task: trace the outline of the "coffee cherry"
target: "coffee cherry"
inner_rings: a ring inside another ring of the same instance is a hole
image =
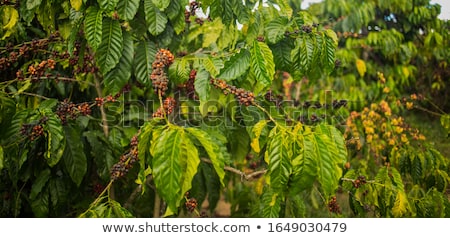
[[[341,212],[341,210],[339,204],[338,205],[337,200],[335,196],[333,196],[330,201],[329,201],[327,206],[329,211],[333,213],[340,214]]]
[[[197,208],[198,204],[197,200],[195,198],[191,198],[185,202],[185,205],[188,211],[191,212],[192,212]]]
[[[220,79],[211,79],[210,82],[212,84],[217,88],[221,90],[226,95],[229,93],[234,94],[236,98],[239,102],[242,105],[249,106],[253,104],[255,99],[253,92],[245,91],[247,90],[240,88],[235,87],[237,86],[229,85],[225,81]]]

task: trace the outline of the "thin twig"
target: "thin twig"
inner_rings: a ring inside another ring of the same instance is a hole
[[[257,171],[247,174],[244,172],[229,166],[224,166],[224,170],[234,173],[241,176],[241,181],[245,181],[244,180],[248,181],[258,177],[261,175],[266,173],[268,171],[266,170],[261,170]],[[212,164],[212,160],[211,162],[210,160],[205,158],[201,158],[202,161],[207,163]]]
[[[105,137],[108,137],[109,133],[109,129],[108,125],[107,118],[104,108],[103,103],[101,106],[100,104],[100,109],[102,121],[102,126]],[[102,91],[100,83],[98,79],[97,75],[94,75],[95,85],[98,97],[103,97],[102,95]]]

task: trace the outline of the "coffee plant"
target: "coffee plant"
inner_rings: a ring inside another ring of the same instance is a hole
[[[420,132],[408,126],[398,113],[405,107],[411,109],[411,100],[423,100],[422,95],[396,101],[397,94],[382,89],[383,101],[366,105],[325,84],[344,70],[351,75],[339,49],[342,35],[330,24],[299,8],[301,1],[215,0],[196,1],[152,0],[25,0],[1,1],[2,20],[0,30],[0,172],[1,216],[9,217],[216,217],[220,202],[230,204],[228,217],[294,217],[319,216],[442,217],[450,214],[446,192],[449,180],[449,160],[432,146]],[[356,61],[357,75],[365,76],[365,60]],[[381,82],[384,77],[381,67],[376,79]],[[383,81],[374,91],[387,84]]]

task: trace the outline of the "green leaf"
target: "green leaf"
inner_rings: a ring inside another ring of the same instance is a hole
[[[294,47],[293,41],[289,39],[283,39],[275,44],[270,46],[271,47],[273,54],[275,64],[277,69],[289,72],[291,71],[291,67],[292,63],[291,58],[291,52]]]
[[[326,64],[325,64],[327,69],[330,71],[331,71],[334,69],[335,65],[335,53],[337,46],[337,44],[338,40],[335,32],[329,29],[327,29],[325,33],[326,48],[325,53],[326,51]]]
[[[292,168],[289,153],[291,140],[287,132],[282,129],[276,127],[270,131],[276,130],[275,135],[268,143],[267,157],[266,161],[268,161],[268,172],[270,180],[270,185],[273,190],[278,191],[284,191],[287,186],[288,181],[290,176],[292,172]]]
[[[145,0],[144,3],[145,18],[148,25],[148,31],[154,36],[156,36],[163,32],[166,26],[168,20],[165,14],[163,13],[154,5],[153,0]]]
[[[172,211],[176,211],[178,206],[182,185],[181,181],[183,177],[181,164],[182,160],[182,139],[184,131],[179,128],[168,128],[162,132],[159,138],[154,138],[155,148],[153,156],[153,176],[158,193],[160,193],[162,198],[166,201],[168,206]]]
[[[132,218],[134,217],[128,210],[123,207],[122,207],[120,203],[114,200],[109,200],[109,204],[111,208],[114,215],[110,217],[123,218]]]
[[[113,155],[113,153],[110,145],[104,135],[101,131],[87,131],[83,133],[83,134],[89,143],[91,155],[94,161],[97,168],[97,172],[103,181],[110,181],[110,170],[115,163],[117,159]]]
[[[268,23],[265,27],[265,36],[269,43],[274,44],[276,43],[285,37],[285,35],[284,35],[287,30],[289,26],[289,21],[287,17],[278,17]]]
[[[49,112],[58,104],[58,100],[56,99],[48,99],[43,101],[42,101],[39,106],[39,109],[45,111]]]
[[[120,0],[97,0],[101,9],[107,11],[113,11],[117,5]]]
[[[168,71],[169,73],[169,77],[170,81],[172,81],[176,83],[181,84],[185,82],[189,79],[190,72],[191,70],[189,61],[184,57],[180,58],[177,58],[170,66]]]
[[[292,188],[290,192],[293,194],[297,194],[302,191],[313,186],[313,184],[317,176],[318,170],[318,158],[317,152],[314,147],[314,144],[312,134],[307,134],[305,135],[300,135],[296,142],[300,145],[300,152],[298,156],[293,159],[292,163],[293,169],[293,173],[290,186]]]
[[[253,135],[252,136],[251,144],[250,144],[252,148],[256,153],[260,153],[261,148],[260,147],[259,141],[262,131],[266,126],[269,121],[267,120],[262,120],[258,122],[253,126],[252,131]]]
[[[211,87],[210,82],[210,78],[209,74],[206,70],[202,69],[200,70],[198,70],[196,76],[194,83],[195,90],[199,96],[200,100],[202,101],[206,101],[209,99],[210,93],[210,89]]]
[[[118,3],[117,7],[117,11],[121,19],[126,20],[132,20],[136,14],[138,10],[139,6],[140,0],[120,0]]]
[[[119,61],[115,68],[113,69],[105,75],[104,82],[106,91],[110,94],[114,94],[119,93],[126,84],[131,77],[132,67],[134,52],[134,48],[133,41],[131,35],[127,32],[123,32],[123,47],[122,56]]]
[[[135,49],[136,55],[135,53],[134,64],[135,68],[134,69],[134,73],[137,80],[141,83],[145,85],[150,86],[150,75],[152,71],[152,64],[154,60],[157,51],[156,46],[152,41],[141,41]]]
[[[182,135],[182,145],[181,147],[183,155],[182,162],[183,166],[182,167],[183,173],[182,184],[182,188],[180,200],[183,199],[185,193],[192,188],[192,182],[194,177],[197,173],[199,164],[200,164],[200,160],[197,148],[195,146],[192,142],[190,138],[184,133]]]
[[[48,168],[41,171],[34,181],[32,185],[30,195],[30,199],[33,200],[40,194],[47,183],[49,181],[51,173],[50,168],[49,170]]]
[[[149,154],[152,138],[152,134],[154,127],[153,123],[149,122],[147,122],[140,128],[140,132],[138,136],[138,148],[139,154],[138,152],[139,161],[145,163],[149,158],[151,155]],[[146,168],[142,168],[140,169],[144,169]]]
[[[338,186],[340,177],[342,174],[340,167],[335,161],[334,154],[331,150],[334,148],[330,148],[329,145],[332,144],[329,137],[323,134],[319,133],[312,133],[313,138],[314,148],[319,158],[316,158],[318,166],[318,180],[321,185],[324,192],[327,197],[335,193]]]
[[[215,58],[208,56],[209,57],[204,57],[202,61],[204,68],[209,72],[212,77],[216,77],[218,74],[221,68],[223,68],[223,62],[219,58]]]
[[[4,167],[4,151],[2,146],[0,146],[0,172]]]
[[[225,173],[224,169],[225,161],[225,156],[222,152],[220,148],[223,146],[219,140],[215,140],[211,135],[204,131],[200,129],[191,127],[186,129],[188,132],[198,140],[207,153],[221,182],[222,186],[224,186],[224,181]]]
[[[63,128],[59,119],[53,114],[48,116],[48,120],[46,125],[47,127],[47,150],[45,154],[45,157],[49,166],[52,167],[58,163],[62,156],[64,152],[65,148],[65,141]]]
[[[292,50],[291,55],[291,59],[293,63],[293,68],[298,71],[299,71],[303,74],[305,74],[311,69],[314,50],[314,46],[313,37],[309,34],[303,34],[301,37],[297,38],[295,48]]]
[[[45,191],[36,196],[30,203],[31,207],[35,217],[40,218],[46,218],[48,217],[49,209],[49,193],[46,191]]]
[[[242,75],[248,70],[250,63],[250,54],[247,50],[243,49],[237,53],[232,56],[231,56],[229,60],[225,62],[224,68],[220,71],[218,78],[225,80],[232,80],[237,78]]]
[[[41,5],[42,1],[43,0],[27,0],[26,3],[26,8],[29,10],[31,10],[35,8],[40,5]]]
[[[160,10],[162,11],[166,9],[169,5],[171,1],[169,0],[152,0],[153,4]]]
[[[84,148],[79,128],[71,126],[66,126],[65,129],[66,143],[66,147],[64,153],[64,163],[67,170],[73,182],[79,187],[87,171],[87,160],[86,156],[84,152]]]
[[[263,210],[263,217],[266,218],[276,218],[280,217],[281,206],[282,196],[281,194],[269,188],[266,188],[262,196]]]
[[[53,207],[55,207],[59,204],[62,204],[67,201],[68,195],[69,190],[65,187],[67,186],[64,180],[57,178],[51,178],[48,183],[48,189],[50,197]]]
[[[105,18],[103,22],[102,37],[102,41],[98,47],[97,56],[97,63],[102,73],[105,74],[114,68],[118,63],[121,56],[122,58],[123,42],[122,30],[118,21],[112,20]]]
[[[251,50],[250,48],[251,60],[251,68],[254,73],[256,77],[256,80],[266,87],[271,85],[275,71],[275,64],[274,64],[272,52],[268,46],[264,42],[254,41]]]
[[[95,7],[89,7],[86,12],[86,16],[84,22],[84,30],[88,44],[91,46],[94,51],[97,50],[97,49],[100,44],[102,40],[102,28],[103,18],[102,16],[103,12],[97,8]]]

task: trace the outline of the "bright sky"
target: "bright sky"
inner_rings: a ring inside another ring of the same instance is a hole
[[[432,0],[431,3],[439,3],[437,4],[441,5],[441,13],[438,18],[450,20],[450,1],[448,0]],[[310,3],[319,2],[322,0],[303,0],[302,4],[302,8],[305,9],[309,6]]]

